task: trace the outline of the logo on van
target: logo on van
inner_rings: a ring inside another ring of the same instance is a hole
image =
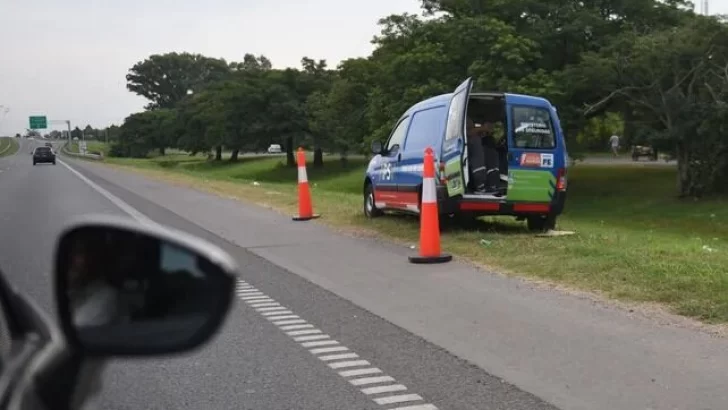
[[[554,164],[554,158],[553,154],[547,153],[542,154],[538,153],[523,153],[520,160],[520,165],[524,167],[532,167],[549,168],[553,168]]]
[[[535,153],[523,153],[520,160],[520,165],[526,167],[541,167],[541,154]]]

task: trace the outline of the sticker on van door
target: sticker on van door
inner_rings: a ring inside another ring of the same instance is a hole
[[[546,168],[553,168],[554,158],[553,154],[547,153],[522,153],[520,161],[520,165],[523,167]]]

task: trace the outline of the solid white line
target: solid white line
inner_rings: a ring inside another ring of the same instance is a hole
[[[267,311],[260,313],[261,315],[265,317],[269,317],[271,320],[275,318],[275,316],[282,315],[289,315],[293,313],[292,311],[284,309],[285,310],[276,309],[278,310],[272,311]]]
[[[314,325],[310,324],[298,324],[296,325],[289,325],[283,326],[282,325],[281,330],[287,331],[291,330],[304,329],[310,329],[314,328]]]
[[[401,403],[410,401],[414,401],[423,400],[423,398],[416,394],[404,394],[406,395],[387,396],[389,397],[375,398],[374,401],[378,404],[383,405]]]
[[[335,340],[323,340],[321,341],[314,341],[302,343],[301,346],[305,347],[305,348],[322,346],[335,345],[339,344],[339,342]]]
[[[361,389],[363,393],[368,395],[394,392],[403,391],[407,390],[406,386],[399,384],[395,384],[391,385],[378,386]]]
[[[415,405],[400,407],[394,408],[389,410],[439,410],[437,407],[431,404],[421,404],[419,405]]]
[[[304,342],[316,340],[328,339],[331,337],[328,335],[314,335],[310,336],[305,336],[295,337],[293,340],[297,342]]]
[[[346,351],[350,350],[346,347],[344,346],[336,346],[338,347],[319,348],[315,349],[311,349],[310,352],[315,355],[317,354],[326,353],[345,351]]]
[[[355,353],[346,353],[342,354],[338,354],[321,356],[318,358],[323,361],[341,360],[346,359],[359,358],[359,355]]]
[[[356,360],[352,361],[347,361],[330,363],[329,366],[330,368],[335,369],[350,367],[366,366],[370,366],[372,364],[371,363],[365,360]]]
[[[359,386],[363,385],[380,383],[389,382],[393,382],[396,380],[390,376],[376,376],[374,377],[367,377],[355,379],[349,381],[352,385]]]
[[[339,372],[339,375],[343,377],[349,377],[366,375],[382,373],[382,370],[377,368],[368,368],[366,369],[361,369],[351,370]]]
[[[259,312],[263,312],[276,311],[284,310],[288,309],[288,308],[281,306],[277,306],[279,307],[270,307],[256,308],[255,310]]]
[[[57,161],[92,188],[105,197],[120,209],[141,223],[149,225],[157,225],[156,223],[141,213],[125,202],[98,185],[76,170],[64,162],[59,159]]]
[[[305,320],[301,319],[296,319],[294,320],[287,320],[276,323],[276,325],[280,326],[284,325],[288,325],[299,324],[307,323]]]
[[[295,331],[287,332],[287,335],[292,336],[300,336],[304,335],[321,334],[322,332],[323,331],[316,329],[310,329],[306,330],[299,330]]]
[[[280,320],[291,319],[300,319],[300,316],[296,315],[286,315],[282,316],[273,316],[266,318],[276,324],[276,321]]]

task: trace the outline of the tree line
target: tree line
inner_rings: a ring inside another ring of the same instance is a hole
[[[133,66],[127,76],[127,89],[150,100],[144,111],[130,115],[114,134],[111,155],[140,157],[174,147],[193,153],[210,153],[212,160],[222,160],[223,150],[233,152],[229,161],[236,161],[240,152],[262,150],[272,143],[284,144],[289,164],[293,166],[293,148],[299,145],[315,150],[314,166],[323,166],[321,153],[325,150],[342,154],[365,152],[372,140],[385,140],[398,116],[413,103],[433,95],[450,92],[467,77],[474,77],[479,90],[511,92],[544,96],[557,106],[571,153],[589,149],[606,149],[610,133],[619,132],[627,144],[648,144],[678,160],[677,192],[683,197],[728,191],[728,185],[720,181],[728,176],[728,104],[728,27],[722,17],[695,15],[691,2],[677,0],[422,0],[423,15],[399,14],[380,19],[380,34],[373,38],[374,50],[369,57],[347,59],[332,69],[324,61],[303,57],[300,68],[274,69],[269,58],[247,54],[241,63],[194,54],[172,53],[151,56]]]

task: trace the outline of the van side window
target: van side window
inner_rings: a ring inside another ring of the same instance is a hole
[[[408,132],[405,144],[405,151],[423,153],[426,147],[431,147],[437,152],[444,132],[446,117],[446,111],[445,106],[440,106],[417,112],[412,118],[412,122]]]
[[[555,133],[549,110],[545,108],[521,106],[512,107],[513,141],[515,148],[536,149],[554,149],[556,145]]]
[[[388,141],[386,148],[386,153],[393,153],[399,151],[402,147],[404,143],[405,137],[409,123],[410,123],[411,117],[406,117],[398,123],[391,135]]]

